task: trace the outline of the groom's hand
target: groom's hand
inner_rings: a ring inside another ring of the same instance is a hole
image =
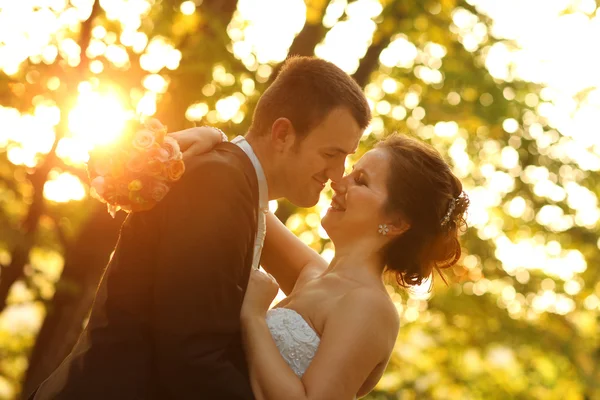
[[[202,127],[195,127],[171,133],[168,134],[177,141],[183,154],[183,160],[186,162],[193,157],[210,151],[218,144],[226,140],[226,136],[220,130],[210,127],[204,126]]]

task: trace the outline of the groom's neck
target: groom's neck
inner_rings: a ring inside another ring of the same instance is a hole
[[[272,152],[265,138],[256,135],[249,132],[245,137],[247,141],[251,146],[261,165],[267,181],[268,189],[269,195],[268,193],[269,200],[273,200],[279,198],[277,186],[277,182],[275,169],[271,155]]]

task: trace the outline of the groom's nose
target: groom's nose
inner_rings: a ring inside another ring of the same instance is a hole
[[[335,165],[328,168],[327,173],[328,178],[333,182],[338,182],[342,180],[345,170],[345,168],[344,163],[339,163]]]

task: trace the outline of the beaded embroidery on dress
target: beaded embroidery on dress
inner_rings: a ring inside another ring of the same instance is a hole
[[[300,314],[291,309],[283,308],[275,308],[268,311],[266,321],[272,336],[280,353],[287,363],[298,377],[302,377],[315,355],[320,342],[320,338],[317,334],[303,318]]]

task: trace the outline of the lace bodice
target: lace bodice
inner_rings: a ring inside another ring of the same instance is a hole
[[[275,308],[268,311],[266,321],[272,336],[282,356],[298,377],[302,377],[310,364],[316,352],[320,342],[320,338],[317,334],[303,318],[300,314],[291,309],[283,308]]]

